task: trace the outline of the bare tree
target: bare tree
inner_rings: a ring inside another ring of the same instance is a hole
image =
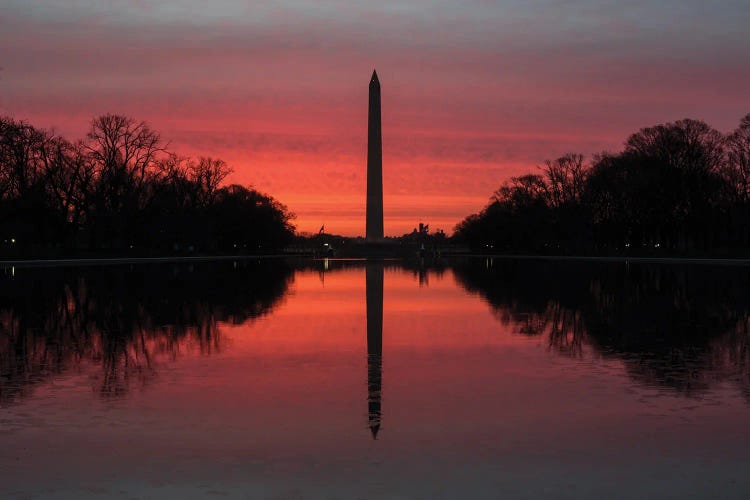
[[[723,158],[723,145],[724,139],[721,133],[704,122],[690,119],[686,119],[642,129],[628,138],[625,145],[625,153],[634,154],[639,157],[650,158],[668,167],[697,172],[716,172],[720,169]]]
[[[80,225],[87,212],[91,194],[93,178],[93,169],[88,157],[86,149],[82,142],[71,143],[60,137],[52,136],[44,143],[41,153],[43,164],[45,188],[48,193],[50,205],[54,212],[58,213],[61,219],[76,228]]]
[[[519,177],[513,177],[506,183],[493,193],[491,198],[491,202],[505,203],[515,209],[537,205],[542,205],[546,204],[548,193],[548,188],[542,176],[534,174],[527,174]]]
[[[22,198],[39,180],[43,169],[42,165],[41,152],[44,144],[49,138],[48,134],[23,122],[18,122],[8,118],[2,118],[0,122],[0,195],[7,198]]]
[[[196,165],[194,162],[190,167],[190,179],[196,187],[196,202],[198,206],[207,206],[213,203],[220,184],[233,170],[222,160],[209,157],[201,157]]]
[[[725,173],[736,190],[736,193],[740,200],[747,201],[750,199],[750,113],[742,119],[738,128],[731,134],[727,137],[726,144],[727,160]]]
[[[552,207],[558,207],[570,203],[576,203],[580,201],[582,196],[588,171],[588,167],[584,163],[584,159],[583,155],[570,153],[563,156],[553,161],[549,160],[545,161],[545,165],[542,169],[547,181],[549,202]]]
[[[88,142],[87,146],[92,161],[96,166],[100,188],[106,194],[105,198],[112,205],[108,208],[116,210],[124,208],[123,204],[129,201],[140,202],[139,198],[147,181],[157,172],[157,163],[160,157],[166,150],[159,134],[153,130],[144,122],[137,122],[131,118],[121,115],[107,114],[95,118],[87,135]]]

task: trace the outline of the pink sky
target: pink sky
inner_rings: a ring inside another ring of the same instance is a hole
[[[592,153],[618,149],[627,135],[644,126],[690,117],[703,120],[728,133],[750,109],[746,94],[750,84],[745,28],[750,22],[750,10],[743,1],[727,1],[714,8],[696,0],[650,2],[578,1],[546,0],[538,2],[502,1],[457,2],[417,0],[370,5],[334,0],[315,2],[212,2],[211,7],[193,0],[180,2],[11,0],[0,12],[0,113],[56,130],[70,138],[83,137],[93,116],[111,111],[150,122],[178,153],[222,157],[235,168],[230,181],[251,185],[276,197],[296,213],[299,231],[316,231],[324,223],[328,232],[350,235],[364,234],[367,94],[370,73],[376,67],[382,84],[385,234],[396,235],[409,231],[421,221],[449,232],[463,217],[482,208],[493,191],[507,178],[568,152]]]

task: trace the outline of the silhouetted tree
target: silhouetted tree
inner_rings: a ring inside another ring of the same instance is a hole
[[[489,204],[481,213],[468,217],[455,227],[456,239],[467,241],[474,249],[486,251],[516,251],[542,253],[557,251],[571,239],[580,238],[587,225],[586,214],[579,208],[587,169],[582,156],[572,154],[546,163],[544,175],[530,174],[512,178],[492,194]]]
[[[0,120],[0,224],[2,228],[1,242],[5,246],[10,245],[20,249],[30,249],[35,246],[55,239],[61,227],[66,221],[66,215],[54,210],[57,206],[53,194],[48,187],[48,177],[60,162],[59,156],[54,154],[55,150],[68,147],[64,141],[25,123],[6,118]]]
[[[679,253],[736,252],[747,247],[750,239],[750,117],[746,117],[735,132],[726,137],[702,121],[688,119],[642,129],[628,138],[622,152],[597,154],[589,166],[581,155],[569,154],[552,161],[546,161],[541,175],[530,174],[513,178],[495,191],[486,209],[465,219],[455,227],[455,238],[464,241],[476,250],[494,249],[505,252],[532,251],[536,253]]]
[[[146,124],[121,115],[106,114],[94,119],[85,141],[72,143],[54,134],[8,118],[0,118],[0,252],[6,255],[27,256],[47,253],[72,252],[85,246],[97,252],[124,251],[148,252],[183,251],[251,251],[279,249],[289,240],[293,215],[279,202],[250,188],[235,186],[230,189],[220,187],[232,170],[223,160],[207,157],[192,160],[168,151],[159,134]]]
[[[86,151],[82,143],[73,144],[60,137],[55,137],[44,143],[42,153],[44,169],[44,181],[48,196],[49,217],[56,222],[57,234],[53,237],[53,241],[59,244],[69,243],[75,238],[77,230],[81,228],[87,213],[87,196],[90,191],[92,170],[87,157]]]
[[[195,188],[195,202],[197,206],[206,207],[214,203],[219,187],[224,180],[232,171],[223,160],[206,157],[201,157],[197,163],[191,163],[189,169],[189,179]]]
[[[619,233],[613,240],[601,239],[597,242],[605,247],[660,248],[679,250],[710,248],[717,238],[713,233],[712,221],[721,216],[722,203],[725,198],[725,180],[721,174],[723,155],[723,139],[720,133],[702,122],[691,120],[682,120],[677,122],[643,129],[629,137],[622,153],[618,155],[602,155],[594,167],[588,187],[589,200],[591,200],[594,220],[607,228],[597,234],[612,237],[613,230]]]
[[[584,157],[580,154],[568,154],[553,161],[547,160],[543,169],[546,179],[545,191],[547,195],[549,205],[556,208],[580,203],[583,195],[588,169],[584,162]]]
[[[727,160],[725,174],[732,183],[738,197],[743,202],[747,202],[750,197],[750,113],[741,120],[740,126],[733,133],[728,136],[726,144],[727,154]]]
[[[146,124],[121,115],[106,114],[95,118],[87,135],[87,146],[96,174],[93,198],[91,224],[92,247],[96,248],[102,238],[115,247],[123,247],[138,239],[136,220],[138,212],[147,204],[148,183],[156,176],[158,162],[165,149],[160,136]]]
[[[219,248],[230,251],[235,248],[247,248],[256,251],[274,251],[291,242],[294,232],[291,223],[293,216],[286,207],[271,197],[239,185],[232,185],[220,189],[217,193],[215,203],[211,205],[209,212],[210,218],[214,223],[214,235]]]

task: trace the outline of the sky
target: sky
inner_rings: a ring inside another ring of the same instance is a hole
[[[0,0],[0,115],[9,115],[74,139],[84,137],[94,116],[114,112],[149,122],[180,155],[221,157],[235,169],[228,182],[248,184],[277,198],[296,214],[297,230],[315,232],[325,223],[326,233],[364,235],[365,217],[368,82],[374,67],[379,73],[382,96],[385,234],[401,235],[422,222],[449,232],[464,216],[482,209],[495,189],[512,176],[532,171],[545,161],[572,151],[586,155],[619,149],[628,135],[643,127],[685,118],[703,119],[723,132],[730,132],[750,110],[750,52],[746,28],[750,23],[750,2],[739,0],[590,1],[586,0],[407,0],[395,1],[321,0],[317,1],[141,0]]]

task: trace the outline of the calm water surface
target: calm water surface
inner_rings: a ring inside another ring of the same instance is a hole
[[[750,495],[750,269],[735,267],[494,261],[481,259],[428,268],[397,263],[265,261],[43,269],[8,268],[0,279],[0,497],[146,497],[227,495],[231,497],[323,498],[588,497],[745,497]]]

